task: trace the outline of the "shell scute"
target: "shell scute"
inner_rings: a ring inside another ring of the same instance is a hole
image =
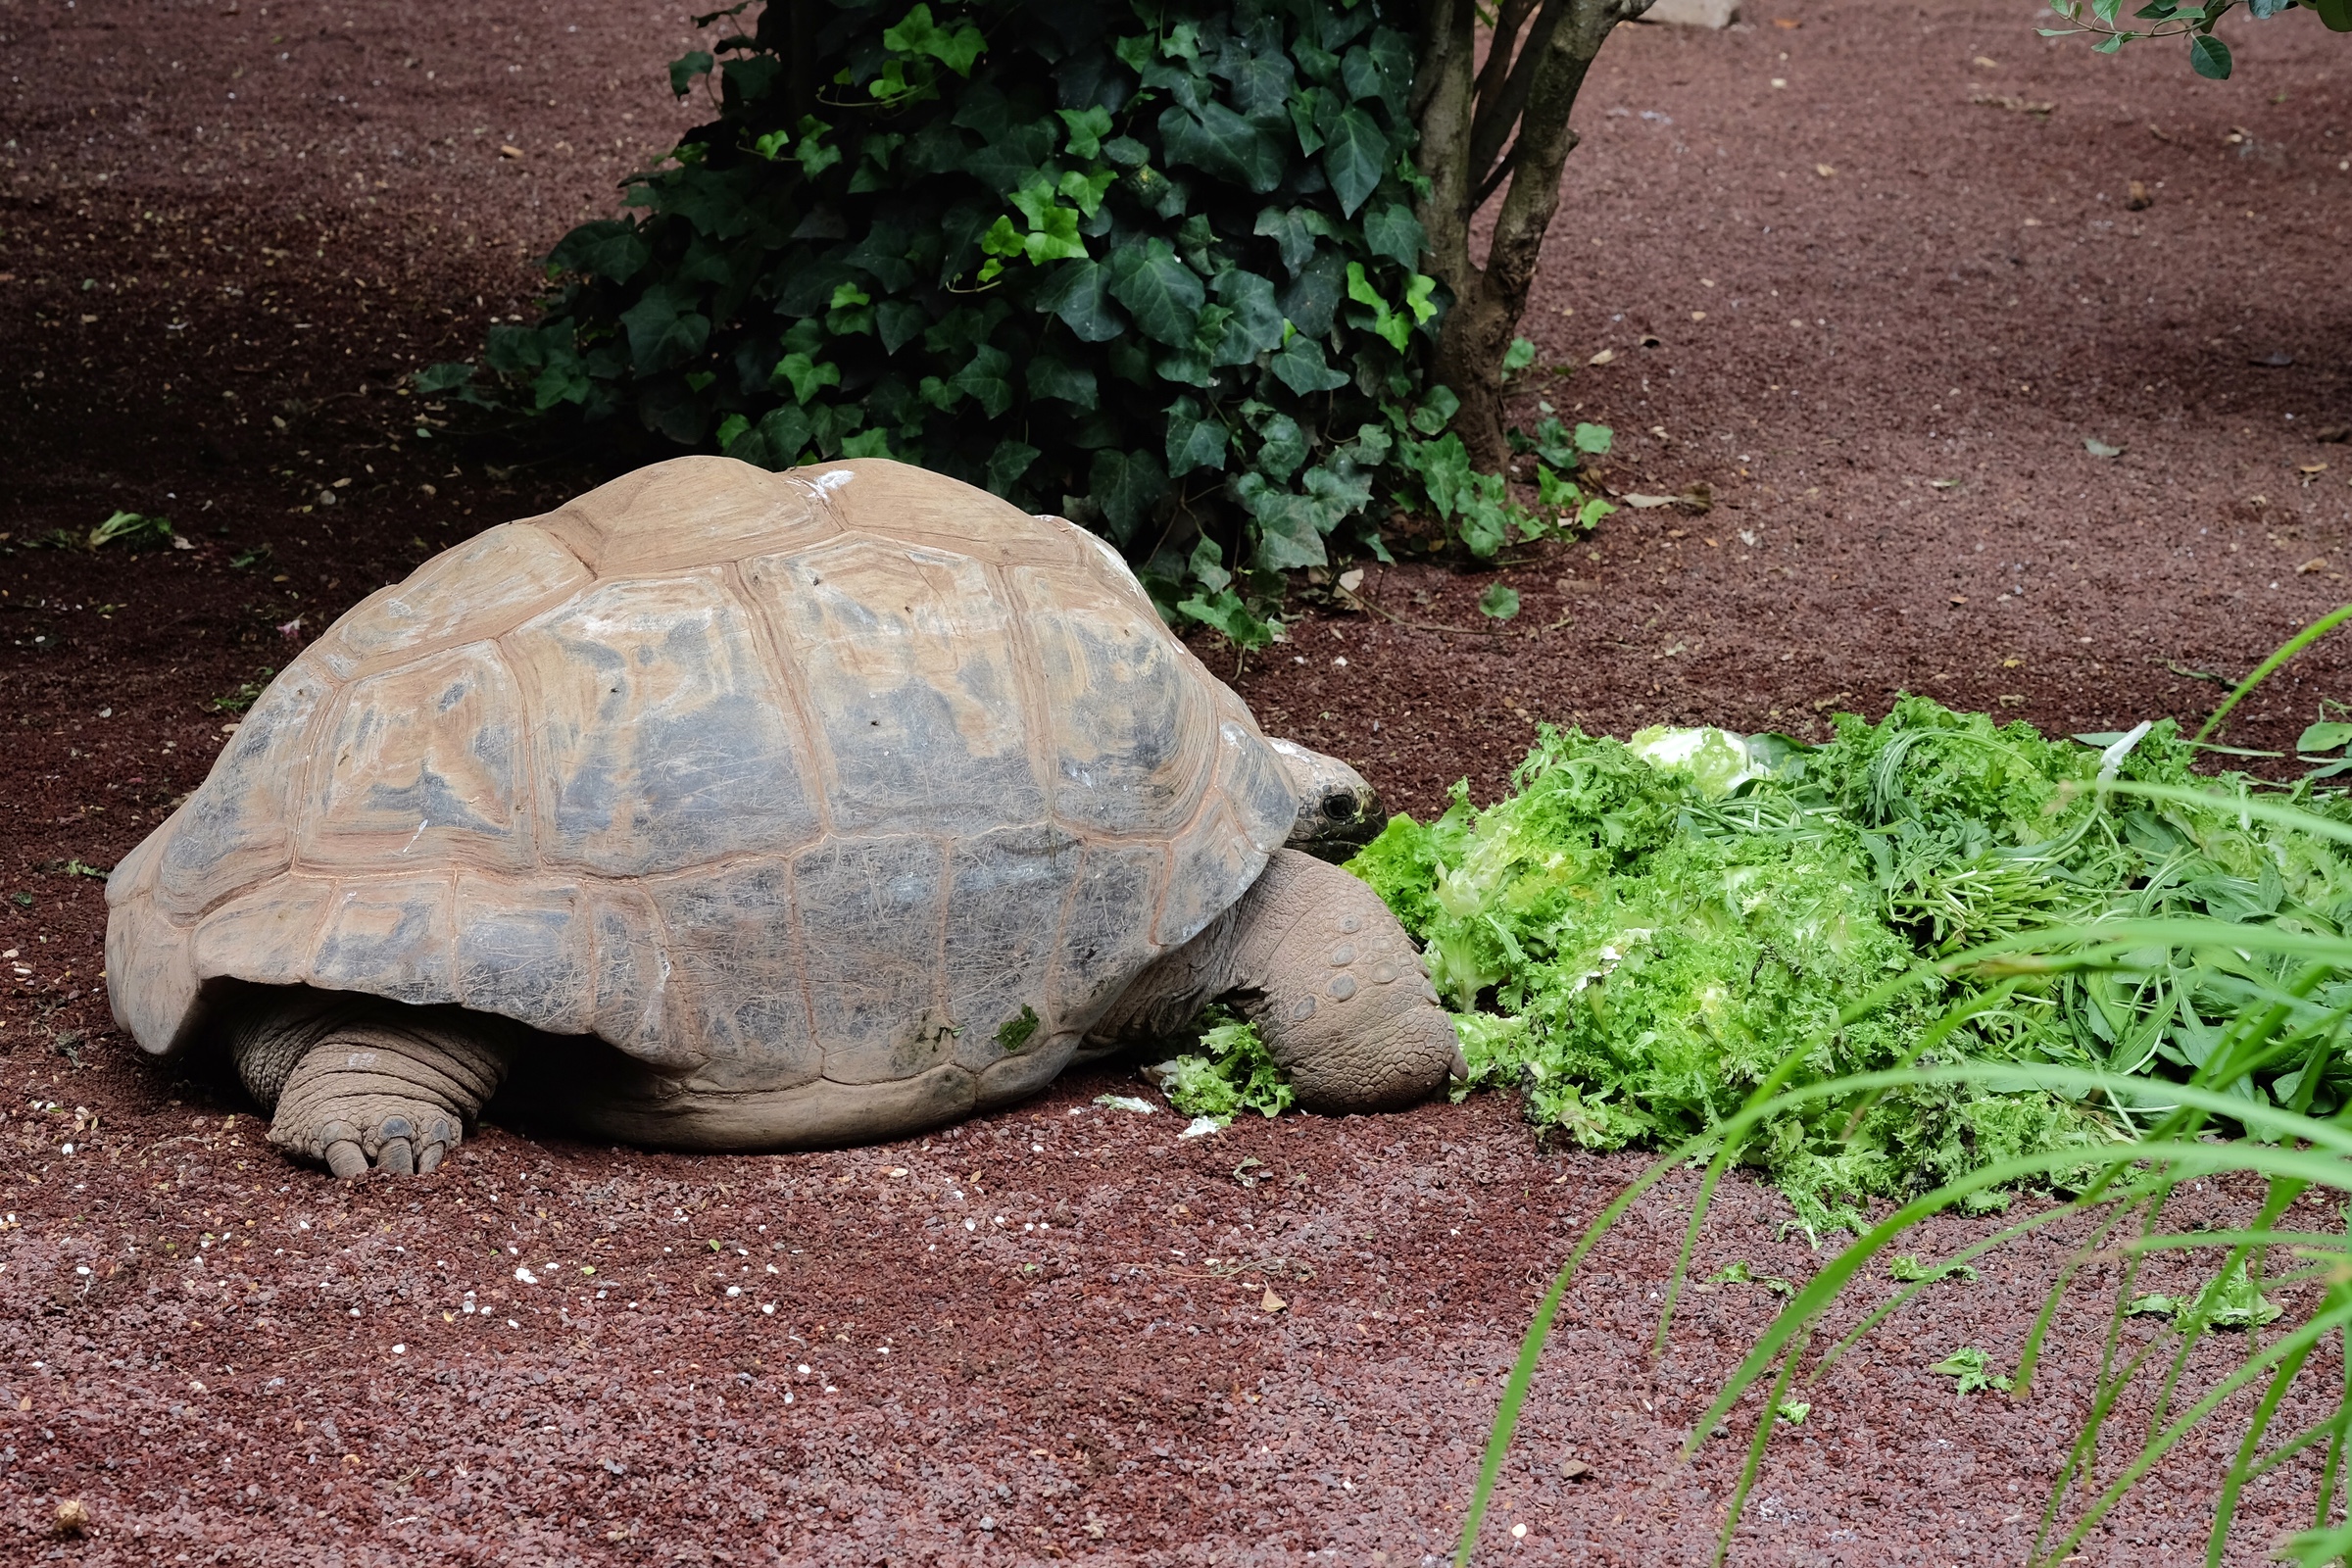
[[[545,858],[617,875],[647,875],[706,865],[736,853],[788,851],[815,837],[821,821],[795,738],[787,700],[761,660],[747,609],[736,602],[716,568],[669,577],[606,583],[517,629],[506,644],[534,691],[532,733],[540,760],[540,850]]]
[[[191,918],[219,901],[286,867],[293,849],[288,825],[294,815],[289,781],[300,773],[309,726],[331,687],[318,663],[300,659],[277,678],[252,707],[205,781],[172,820],[170,836],[155,870],[155,904],[162,913],[179,919]]]
[[[311,965],[312,982],[326,989],[356,991],[420,1005],[454,1001],[452,878],[442,873],[411,878],[354,881],[341,884]]]
[[[942,943],[949,894],[946,848],[934,838],[891,836],[866,839],[830,839],[799,857],[794,866],[795,910],[807,942],[807,978],[827,1079],[847,1083],[870,1083],[910,1077],[948,1061],[956,1039],[943,1002]]]
[[[1181,650],[1151,612],[1086,574],[1016,567],[1010,574],[1025,608],[1039,667],[1042,703],[1055,768],[1054,808],[1058,819],[1080,830],[1131,835],[1171,833],[1191,818],[1210,774],[1214,714]]]
[[[337,896],[336,884],[326,879],[295,876],[280,878],[218,907],[195,927],[192,943],[196,975],[205,978],[231,976],[266,985],[307,984],[312,979],[312,959]]]
[[[817,1078],[823,1069],[823,1054],[811,1025],[802,979],[806,954],[787,914],[793,907],[792,867],[779,860],[764,858],[650,884],[648,892],[667,940],[661,1031],[674,1042],[694,1042],[698,1080],[714,1089],[786,1088]]]
[[[374,593],[338,620],[311,651],[338,679],[349,680],[364,668],[424,652],[439,644],[494,639],[542,606],[569,595],[593,580],[585,564],[559,541],[525,521],[495,526],[431,558],[404,582]]]
[[[463,864],[518,868],[531,864],[532,851],[521,815],[522,709],[518,685],[491,643],[462,646],[362,680],[348,690],[324,738],[326,755],[300,834],[301,857],[308,864],[341,867]]]
[[[1044,824],[1006,828],[956,844],[950,862],[951,890],[944,947],[947,1009],[957,1030],[955,1059],[969,1070],[981,1071],[1010,1053],[1040,1049],[1047,1044],[1043,1023],[1033,1007],[1045,996],[1059,941],[1064,904],[1077,877],[1083,851],[1078,841],[1061,829]]]
[[[1074,563],[1077,555],[1066,543],[1041,529],[1037,518],[999,497],[889,460],[851,460],[794,470],[795,481],[807,484],[844,529],[866,531],[881,538],[940,546],[994,562]]]
[[[1160,843],[1094,845],[1087,850],[1061,929],[1049,991],[1049,1018],[1055,1029],[1084,1033],[1142,967],[1161,951],[1150,940],[1148,923],[1166,876],[1167,847]]]
[[[691,1021],[691,1010],[683,1004],[672,1014],[672,991],[684,986],[670,957],[667,936],[647,890],[642,884],[590,881],[581,888],[590,942],[590,1031],[634,1057],[663,1071],[684,1072],[700,1065],[706,1056],[694,1034],[672,1034],[668,1025],[674,1020]]]
[[[583,918],[577,890],[526,880],[462,875],[457,882],[454,964],[455,998],[466,1006],[521,1020],[555,1034],[588,1033],[593,1011],[589,922]]]
[[[666,571],[804,546],[833,533],[839,526],[818,504],[816,493],[804,479],[775,473],[724,457],[698,456],[654,465],[608,482],[535,521],[568,546],[605,577]]]
[[[836,831],[979,833],[1004,823],[1044,820],[1047,800],[1032,762],[1010,609],[996,593],[987,568],[967,556],[855,537],[796,556],[763,558],[744,564],[748,590],[774,623],[830,764],[828,799]]]

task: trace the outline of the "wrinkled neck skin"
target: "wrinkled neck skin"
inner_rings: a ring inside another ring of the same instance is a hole
[[[1254,1024],[1274,1060],[1286,1070],[1302,1105],[1310,1109],[1343,1112],[1400,1108],[1425,1099],[1467,1070],[1454,1030],[1406,934],[1370,889],[1353,877],[1298,851],[1278,850],[1250,891],[1188,943],[1157,959],[1122,995],[1089,1037],[1099,1042],[1137,1042],[1176,1035],[1210,1002],[1227,1002]]]

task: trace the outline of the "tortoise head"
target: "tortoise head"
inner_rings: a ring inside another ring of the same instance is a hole
[[[1344,761],[1283,739],[1268,737],[1290,773],[1298,805],[1297,818],[1286,842],[1287,847],[1334,863],[1345,862],[1382,831],[1388,818],[1376,791],[1355,769]]]

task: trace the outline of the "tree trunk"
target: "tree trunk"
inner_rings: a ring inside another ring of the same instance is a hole
[[[1453,425],[1481,471],[1500,471],[1509,457],[1502,422],[1502,360],[1523,314],[1546,230],[1558,207],[1561,167],[1579,138],[1567,123],[1592,62],[1615,25],[1646,13],[1652,0],[1502,0],[1484,68],[1476,61],[1476,0],[1424,0],[1413,106],[1420,127],[1419,167],[1431,185],[1419,212],[1427,236],[1426,268],[1454,297],[1441,329],[1434,373],[1462,401]],[[1472,260],[1471,223],[1477,209],[1499,188],[1505,192],[1483,264]]]

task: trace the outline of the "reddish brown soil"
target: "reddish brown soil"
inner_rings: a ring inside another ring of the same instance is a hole
[[[891,1150],[749,1160],[643,1154],[490,1126],[436,1179],[339,1186],[276,1160],[233,1087],[150,1066],[106,1022],[97,880],[207,768],[229,714],[212,706],[433,548],[583,487],[612,455],[424,437],[395,378],[529,308],[530,259],[687,120],[660,84],[683,19],[607,0],[471,16],[309,4],[0,6],[9,77],[0,178],[0,678],[19,742],[0,761],[1,980],[0,1536],[12,1556],[99,1561],[858,1561],[1419,1562],[1447,1550],[1535,1289],[1634,1164],[1543,1151],[1499,1097],[1390,1118],[1248,1125],[1204,1141],[1091,1102],[1133,1081],[1087,1074],[1018,1112]],[[2342,59],[2298,19],[2248,32],[2235,84],[2197,83],[2169,50],[2110,62],[2034,37],[2028,4],[1799,4],[1729,35],[1629,31],[1602,56],[1530,326],[1547,364],[1579,367],[1527,392],[1619,431],[1618,489],[1716,488],[1713,513],[1633,512],[1506,569],[1527,610],[1494,636],[1471,607],[1488,580],[1424,565],[1374,572],[1366,592],[1421,631],[1359,615],[1310,617],[1241,681],[1267,724],[1356,758],[1397,804],[1427,811],[1458,776],[1489,797],[1543,717],[1619,731],[1664,718],[1805,729],[1905,687],[2076,730],[2204,710],[2219,691],[2173,668],[2234,676],[2339,595],[2350,450],[2311,440],[2347,417]],[[2097,1271],[2028,1405],[1953,1394],[1927,1364],[1964,1343],[2009,1362],[2064,1250],[2052,1241],[1936,1293],[1806,1391],[1812,1417],[1773,1446],[1735,1556],[1752,1562],[1995,1561],[2022,1557],[2098,1349]],[[1540,1379],[1485,1546],[1485,1560],[1703,1562],[1739,1466],[1732,1440],[1682,1466],[1673,1448],[1777,1298],[1740,1285],[1694,1297],[1659,1360],[1646,1341],[1678,1231],[1673,1198],[1644,1206],[1589,1266]],[[2193,1561],[2231,1424],[2183,1447],[2085,1548],[2088,1561]],[[1798,1279],[1818,1264],[1772,1193],[1736,1185],[1701,1246],[1702,1274],[1736,1258]],[[2324,648],[2257,701],[2233,736],[2288,740],[2344,672]],[[195,549],[138,555],[32,548],[122,509],[170,514]],[[2250,1561],[2308,1513],[2312,1469],[2293,1463],[2253,1489],[2235,1558]],[[49,1544],[60,1501],[77,1497],[90,1532]],[[2000,95],[2057,105],[2047,117],[1969,101]],[[1923,1253],[1984,1231],[1952,1220]]]

